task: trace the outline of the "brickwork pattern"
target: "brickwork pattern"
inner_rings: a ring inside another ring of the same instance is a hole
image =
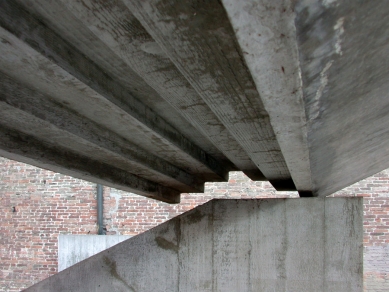
[[[389,291],[389,200],[389,170],[385,170],[367,179],[361,181],[334,194],[334,196],[357,196],[364,197],[364,287],[364,291],[379,292]]]
[[[148,199],[134,194],[114,189],[105,188],[104,197],[104,215],[107,232],[108,235],[118,234],[119,235],[135,235],[145,231],[158,225],[197,206],[205,203],[214,198],[248,199],[253,198],[264,198],[297,197],[297,192],[276,192],[274,188],[267,182],[253,182],[240,172],[231,172],[229,182],[219,183],[206,183],[204,193],[181,194],[181,204],[173,205]]]
[[[97,234],[96,189],[95,184],[9,160],[0,157],[0,291],[19,291],[57,272],[57,239],[59,234]],[[205,194],[182,194],[181,204],[171,205],[107,187],[104,188],[104,222],[107,234],[136,235],[149,229],[214,198],[258,198],[297,197],[297,192],[276,192],[268,182],[252,182],[240,172],[232,172],[228,183],[207,183]],[[364,279],[365,291],[389,291],[388,267],[389,263],[389,240],[388,236],[389,220],[389,169],[336,193],[335,196],[364,196],[364,244],[365,248],[364,259]]]
[[[13,161],[0,158],[0,291],[19,291],[57,272],[57,242],[58,234],[63,233],[81,234],[96,233],[96,204],[94,188],[94,184]]]
[[[389,170],[386,170],[365,180],[363,180],[337,193],[339,195],[344,195],[353,194],[364,197],[364,285],[365,291],[380,292],[389,291],[389,201]]]

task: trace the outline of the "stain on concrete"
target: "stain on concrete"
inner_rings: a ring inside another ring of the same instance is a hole
[[[196,209],[192,211],[186,216],[186,220],[188,224],[194,224],[200,222],[201,220],[205,215],[201,213],[198,209]]]
[[[181,219],[177,218],[177,219],[174,223],[174,232],[176,239],[177,245],[176,243],[177,247],[179,247],[181,238]]]
[[[7,39],[6,39],[2,37],[0,39],[1,43],[6,44],[12,45],[11,44]]]
[[[136,290],[130,285],[118,274],[117,269],[116,261],[112,260],[106,256],[104,256],[103,259],[104,263],[110,268],[110,275],[119,282],[115,283],[112,284],[118,288],[120,288],[118,286],[124,287],[128,288],[123,291],[129,291],[136,292]]]
[[[166,56],[165,52],[162,49],[156,42],[152,41],[148,42],[147,42],[140,45],[141,50],[149,54],[155,55],[159,55]]]
[[[170,250],[177,253],[178,251],[178,245],[175,244],[169,241],[162,237],[158,236],[155,240],[158,246],[166,250]]]

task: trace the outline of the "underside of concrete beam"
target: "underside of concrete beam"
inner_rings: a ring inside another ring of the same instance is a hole
[[[142,234],[138,235],[77,264],[29,288],[27,292],[40,291],[197,291],[362,291],[362,246],[363,229],[362,223],[363,207],[361,198],[303,198],[297,199],[243,200],[213,200]]]
[[[148,181],[150,186],[159,186],[177,193],[202,192],[204,182],[227,181],[229,171],[242,171],[253,180],[267,180],[279,191],[297,190],[302,197],[315,196],[324,197],[389,167],[389,101],[388,94],[389,6],[385,1],[309,0],[207,0],[145,0],[77,1],[55,0],[0,0],[0,126],[28,138],[16,151],[21,159],[58,172],[58,163],[40,157],[34,146],[50,143],[91,161],[89,168],[74,164],[71,170],[62,164],[63,171],[107,185],[113,183],[123,190],[128,189],[122,178],[126,175]],[[147,189],[131,183],[131,189],[138,194],[171,202],[178,202],[155,195],[154,187]],[[104,164],[123,173],[114,178],[102,168],[97,172],[90,165]],[[2,143],[0,150],[7,158],[15,159],[15,153]]]

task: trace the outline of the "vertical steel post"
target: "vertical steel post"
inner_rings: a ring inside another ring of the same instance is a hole
[[[105,232],[103,228],[103,187],[101,184],[97,184],[97,217],[98,231],[98,235],[105,235]]]

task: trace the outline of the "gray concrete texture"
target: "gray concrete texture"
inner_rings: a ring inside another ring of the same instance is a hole
[[[58,238],[58,270],[59,272],[73,265],[94,255],[119,243],[127,239],[131,238],[131,236],[121,235],[112,235],[108,236],[100,235],[67,235],[61,234]]]
[[[299,199],[238,200],[214,200],[181,215],[140,235],[136,236],[73,266],[25,290],[29,292],[60,291],[153,291],[286,291],[290,292],[337,291],[362,291],[363,262],[362,257],[363,247],[362,243],[363,233],[362,223],[363,207],[361,198],[303,198]]]
[[[351,184],[389,167],[389,81],[389,20],[389,5],[384,1],[314,0],[212,0],[199,2],[194,0],[114,0],[110,1],[22,0],[3,0],[0,9],[0,155],[52,170],[171,203],[179,203],[181,193],[202,192],[205,182],[226,181],[229,171],[240,170],[254,180],[268,180],[278,190],[298,190],[301,196],[326,196]]]

